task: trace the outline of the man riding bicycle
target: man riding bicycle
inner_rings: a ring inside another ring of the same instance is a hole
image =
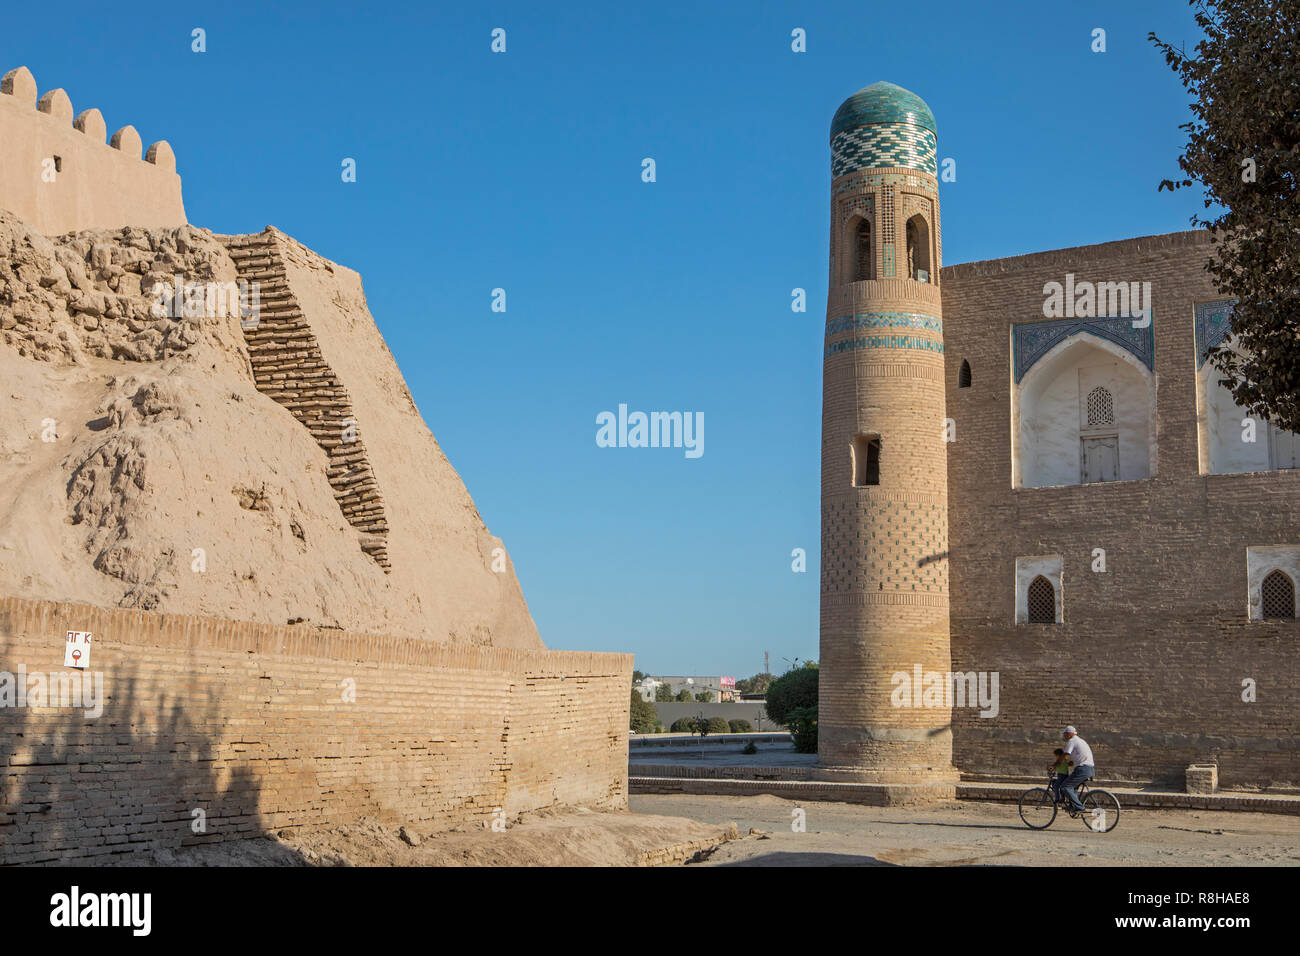
[[[1069,775],[1060,784],[1060,790],[1067,798],[1069,808],[1072,814],[1082,813],[1086,809],[1080,800],[1076,791],[1077,786],[1084,781],[1095,778],[1095,766],[1092,750],[1085,740],[1078,736],[1075,726],[1067,726],[1063,732],[1066,743],[1063,749],[1065,757],[1072,761],[1073,768]]]

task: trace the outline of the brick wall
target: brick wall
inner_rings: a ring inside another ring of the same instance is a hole
[[[1231,787],[1300,785],[1295,729],[1300,687],[1300,623],[1247,621],[1246,546],[1300,543],[1300,471],[1203,476],[1198,458],[1193,303],[1220,298],[1201,267],[1210,250],[1205,234],[1189,232],[947,267],[942,271],[947,408],[958,429],[948,454],[952,653],[954,669],[1000,672],[1000,714],[989,720],[972,709],[954,709],[954,762],[966,775],[1040,774],[1066,723],[1074,723],[1094,748],[1101,780],[1181,783],[1185,766],[1217,758],[1221,785]],[[1012,488],[1009,323],[1041,319],[1046,281],[1063,282],[1067,271],[1091,281],[1152,281],[1155,339],[1157,469],[1154,478],[1067,487]],[[1064,624],[1014,624],[1014,566],[1017,555],[1063,556]],[[956,388],[962,360],[972,364],[973,386]],[[1092,572],[1092,549],[1105,548],[1107,571]],[[1242,702],[1242,680],[1257,681],[1257,701]]]
[[[822,425],[819,763],[865,782],[887,784],[955,781],[947,710],[892,706],[892,676],[921,664],[924,671],[945,671],[948,663],[947,498],[944,467],[944,349],[940,286],[905,277],[907,216],[922,203],[938,222],[938,188],[934,177],[916,168],[877,167],[841,175],[832,184],[831,263],[847,260],[861,210],[870,207],[880,238],[875,279],[857,281],[832,266],[824,353]],[[856,435],[880,439],[878,484],[855,484],[853,451]],[[897,238],[903,266],[890,258]]]
[[[453,646],[411,639],[104,609],[9,598],[0,600],[0,672],[62,672],[65,630],[94,632],[90,673],[102,673],[106,703],[98,719],[73,709],[0,707],[0,863],[63,861],[251,836],[264,831],[314,824],[341,825],[365,816],[431,830],[487,821],[499,807],[508,815],[559,804],[625,808],[631,655]],[[206,813],[206,833],[191,832],[195,809]],[[355,686],[355,703],[343,702],[348,681]]]

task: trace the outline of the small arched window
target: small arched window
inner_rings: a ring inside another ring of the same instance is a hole
[[[959,369],[958,388],[967,388],[971,387],[972,381],[972,376],[970,364],[967,360],[963,360]]]
[[[1056,601],[1055,588],[1046,577],[1039,575],[1030,583],[1027,594],[1027,600],[1028,622],[1033,623],[1056,623]]]
[[[1088,393],[1086,402],[1087,420],[1089,426],[1113,425],[1115,421],[1113,396],[1107,388],[1098,386]]]
[[[909,277],[920,282],[930,282],[931,278],[929,229],[924,217],[918,214],[911,217],[906,224],[907,264]]]
[[[874,255],[872,245],[871,223],[869,219],[863,218],[859,222],[855,235],[855,270],[854,281],[862,281],[874,278]]]
[[[1261,586],[1262,617],[1266,619],[1295,619],[1295,594],[1294,581],[1282,570],[1273,570],[1264,579]]]

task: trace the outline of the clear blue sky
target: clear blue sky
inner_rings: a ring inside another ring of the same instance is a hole
[[[190,222],[221,232],[254,232],[271,223],[363,275],[370,307],[425,417],[494,532],[503,537],[544,640],[550,647],[633,652],[647,672],[751,675],[771,660],[817,657],[821,354],[826,293],[830,118],[844,97],[883,79],[923,96],[939,122],[939,156],[957,159],[957,181],[940,187],[946,264],[1185,229],[1198,197],[1155,192],[1158,180],[1176,175],[1188,97],[1146,38],[1149,29],[1192,47],[1197,30],[1182,0],[1008,3],[373,4],[325,2],[16,5],[4,13],[0,71],[26,63],[42,91],[64,86],[76,111],[98,106],[111,131],[126,123],[175,147]],[[631,409],[705,412],[705,455],[689,461],[680,450],[597,448],[595,416],[622,403]],[[807,313],[790,311],[791,288],[808,289]],[[191,53],[192,28],[207,30],[207,53]],[[507,313],[489,310],[494,287],[507,289]],[[489,51],[493,28],[506,29],[507,53]],[[1094,27],[1107,30],[1107,53],[1090,52]],[[807,573],[790,571],[794,547],[808,551]],[[657,183],[641,182],[642,158],[656,159]],[[340,181],[343,158],[357,160],[357,183]],[[807,53],[791,52],[793,28],[807,30]]]

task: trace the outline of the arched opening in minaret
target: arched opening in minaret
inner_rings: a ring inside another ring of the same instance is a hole
[[[874,254],[872,244],[871,221],[863,217],[858,223],[855,233],[855,258],[854,281],[870,280],[874,278]]]
[[[907,220],[906,227],[906,238],[908,275],[911,279],[927,283],[931,281],[931,270],[929,228],[924,217],[918,213]]]
[[[972,371],[968,360],[963,360],[959,369],[958,384],[958,388],[969,388],[972,384]]]

